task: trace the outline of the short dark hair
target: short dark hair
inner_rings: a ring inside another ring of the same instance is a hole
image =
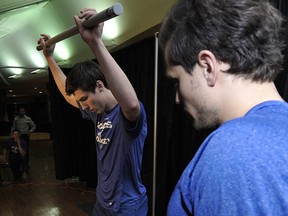
[[[20,130],[16,129],[13,129],[11,133],[12,135],[14,132],[18,132],[20,135],[21,133],[20,134]]]
[[[180,65],[189,73],[198,61],[198,55],[201,50],[210,50],[216,57],[220,61],[230,64],[230,69],[225,72],[237,75],[255,81],[274,81],[277,76],[282,69],[283,59],[282,51],[284,47],[284,35],[283,20],[279,11],[272,6],[267,0],[179,0],[171,10],[169,14],[164,20],[159,33],[159,42],[165,54],[168,65],[173,66]]]
[[[72,68],[67,77],[66,81],[65,90],[67,95],[75,94],[73,93],[78,89],[85,91],[95,92],[96,85],[96,81],[98,80],[102,81],[105,87],[108,88],[108,86],[105,78],[101,71],[100,67],[96,62],[92,61],[85,61],[80,63],[76,63]]]

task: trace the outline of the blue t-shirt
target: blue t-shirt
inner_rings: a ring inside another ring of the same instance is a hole
[[[146,195],[146,187],[142,184],[141,175],[142,155],[145,141],[147,134],[147,129],[146,114],[142,103],[140,103],[141,111],[137,120],[132,123],[127,120],[123,114],[119,105],[117,105],[108,113],[97,114],[94,112],[90,112],[89,109],[83,110],[79,107],[84,118],[92,120],[95,124],[96,146],[97,156],[98,178],[96,192],[97,199],[103,207],[109,209],[114,212],[118,211],[120,207],[127,206],[135,206],[141,198]]]
[[[182,215],[208,216],[213,215],[220,216],[232,216],[236,215],[243,216],[265,215],[274,216],[288,215],[288,107],[287,103],[279,101],[268,101],[258,105],[253,108],[243,117],[231,120],[221,125],[218,129],[208,136],[201,146],[192,160],[186,168],[176,186],[171,198],[168,206],[167,215],[175,216]]]

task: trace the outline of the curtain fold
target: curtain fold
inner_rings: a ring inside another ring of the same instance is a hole
[[[272,4],[280,11],[283,16],[285,20],[284,25],[284,29],[286,30],[284,35],[285,39],[286,47],[283,51],[284,57],[285,57],[284,60],[283,69],[281,73],[278,77],[275,82],[277,88],[279,92],[286,102],[287,100],[288,102],[288,84],[287,86],[288,80],[288,74],[287,76],[288,70],[288,30],[288,1],[286,0],[270,0],[271,4]]]
[[[92,188],[96,186],[96,175],[97,171],[96,164],[96,150],[94,142],[95,134],[93,125],[90,121],[82,119],[82,117],[79,110],[68,104],[58,89],[50,71],[49,72],[50,95],[51,117],[51,132],[53,139],[54,155],[56,178],[63,180],[74,176],[78,176],[82,182],[86,182],[87,186]],[[69,73],[69,69],[62,69],[66,75]]]

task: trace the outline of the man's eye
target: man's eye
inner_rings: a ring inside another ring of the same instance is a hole
[[[175,79],[172,80],[172,81],[175,88],[178,89],[179,85],[179,81]]]
[[[88,97],[82,97],[79,101],[81,102],[86,101]]]
[[[178,81],[174,83],[176,89],[177,87],[177,90],[179,86],[179,82]]]

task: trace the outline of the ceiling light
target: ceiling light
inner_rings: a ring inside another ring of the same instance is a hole
[[[34,74],[35,74],[39,73],[40,69],[35,69],[37,70],[34,70],[29,73]]]
[[[7,78],[11,79],[15,79],[21,77],[19,74],[14,74],[16,75],[12,75]]]
[[[67,60],[61,60],[63,61],[59,61],[56,63],[60,66],[63,66],[68,64],[70,62]]]
[[[37,74],[45,72],[47,72],[47,70],[45,69],[37,69],[30,72],[32,74]]]

